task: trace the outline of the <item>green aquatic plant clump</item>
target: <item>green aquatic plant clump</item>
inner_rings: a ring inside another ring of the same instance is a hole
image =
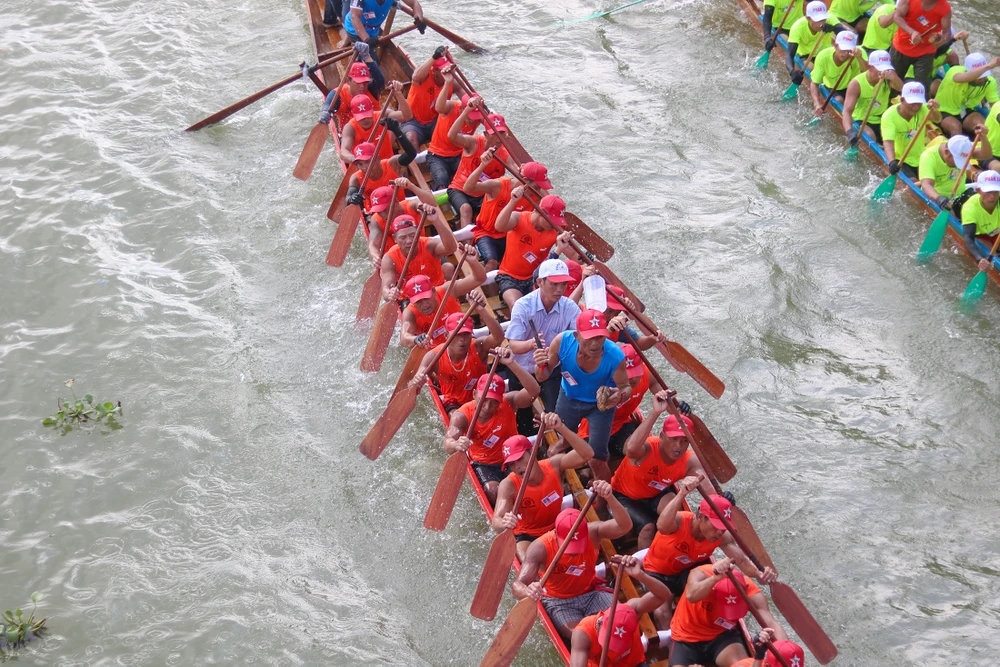
[[[85,395],[82,399],[77,398],[72,388],[75,379],[71,378],[64,383],[71,391],[73,401],[65,401],[61,397],[57,399],[57,411],[42,421],[42,426],[62,428],[64,433],[72,429],[74,425],[79,425],[93,421],[98,422],[107,418],[106,423],[114,430],[120,427],[115,416],[121,416],[122,412],[121,401],[94,402],[94,397],[90,394]]]
[[[41,634],[47,619],[35,620],[35,612],[38,602],[43,598],[43,594],[37,591],[31,594],[32,609],[26,619],[21,608],[4,611],[0,620],[0,649],[15,649],[30,639]]]

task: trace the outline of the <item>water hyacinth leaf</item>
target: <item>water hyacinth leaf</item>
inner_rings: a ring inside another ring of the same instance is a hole
[[[9,630],[6,634],[7,641],[11,644],[16,644],[19,640],[19,632],[15,629],[16,630]]]
[[[92,405],[94,400],[93,395],[89,394],[88,394],[83,397],[84,401]]]
[[[103,406],[106,412],[113,412],[115,409],[115,405],[114,403],[109,401],[104,403]]]
[[[23,612],[22,609],[18,608],[15,613],[18,619],[19,619],[23,616]]]
[[[83,411],[85,407],[83,401],[77,401],[75,405],[76,410],[77,412],[81,412]]]
[[[73,408],[69,402],[63,402],[62,407],[63,405],[64,410],[69,411]]]
[[[31,597],[31,601],[36,603],[43,599],[44,598],[44,594],[38,591],[36,591],[32,593]]]
[[[58,424],[58,422],[55,418],[51,417],[47,417],[42,422],[43,426],[53,426]]]

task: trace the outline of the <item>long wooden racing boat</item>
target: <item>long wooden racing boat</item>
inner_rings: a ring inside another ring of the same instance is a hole
[[[907,190],[933,217],[942,211],[922,190],[919,184],[900,171],[897,175],[899,180],[905,185]],[[763,28],[763,0],[736,0],[748,18],[753,24],[761,35]],[[888,174],[889,168],[882,146],[866,135],[862,135],[858,144],[863,144],[868,154],[875,159]],[[948,231],[961,251],[971,260],[975,267],[975,262],[965,246],[961,221],[952,213],[948,221]],[[833,110],[832,116],[836,119],[838,128],[842,128],[841,122],[843,111],[843,104],[834,98],[828,107]],[[977,246],[984,256],[988,256],[994,240],[986,236],[977,237]],[[987,272],[994,282],[1000,284],[1000,257],[993,257],[991,261],[991,270]],[[777,43],[784,55],[787,54],[788,42],[784,35],[780,35]],[[829,94],[830,90],[820,84],[819,88],[824,96]],[[800,68],[805,64],[798,54],[795,61]],[[806,70],[804,86],[809,79],[810,70]],[[826,0],[827,6],[831,2]]]

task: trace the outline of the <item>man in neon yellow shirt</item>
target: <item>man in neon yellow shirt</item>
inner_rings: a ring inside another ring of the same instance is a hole
[[[889,108],[882,117],[883,148],[892,175],[902,170],[910,179],[916,179],[920,156],[925,148],[926,136],[926,125],[922,122],[930,114],[930,122],[940,122],[939,104],[934,100],[927,102],[923,84],[917,81],[910,81],[904,85],[901,94],[901,102]],[[905,163],[901,165],[899,159],[910,144],[914,140],[914,146],[906,156]]]
[[[995,237],[1000,231],[1000,209],[997,205],[1000,198],[1000,173],[989,170],[981,172],[974,187],[979,193],[969,198],[963,207],[961,216],[965,246],[968,251],[978,263],[979,270],[986,271],[989,267],[990,261],[979,249],[976,244],[976,235],[984,235]]]
[[[966,135],[959,134],[945,141],[940,137],[934,140],[925,150],[920,157],[919,170],[920,186],[925,195],[942,209],[960,212],[963,203],[974,193],[965,187],[965,177],[956,192],[954,201],[950,199],[961,170],[973,151],[973,144]],[[974,157],[980,160],[990,159],[993,150],[984,135],[982,142],[976,151]]]
[[[795,62],[796,54],[806,60],[812,52],[818,53],[831,45],[832,41],[831,34],[847,30],[835,19],[830,17],[825,4],[822,0],[812,0],[806,7],[805,15],[794,23],[789,31],[788,42],[789,47],[786,56],[786,67],[793,82],[797,85],[801,84],[804,77],[804,71],[798,69]],[[804,66],[808,69],[809,63],[805,62]]]
[[[984,123],[987,130],[987,137],[996,152],[1000,147],[1000,104],[994,104],[991,109]],[[989,169],[996,171],[1000,170],[1000,156],[994,155],[989,162],[984,165]]]
[[[889,101],[893,90],[902,90],[903,82],[896,74],[891,63],[891,57],[886,50],[875,50],[869,55],[867,71],[853,78],[848,85],[843,107],[842,120],[843,128],[851,145],[856,146],[859,139],[860,125],[863,121],[870,105],[877,92],[877,98],[872,106],[865,129],[865,134],[878,142],[882,141],[881,126],[882,116],[889,107]]]
[[[940,103],[943,119],[940,126],[950,137],[964,132],[969,133],[973,132],[975,127],[984,123],[985,118],[974,108],[985,99],[989,106],[999,101],[997,83],[996,79],[991,76],[990,68],[1000,66],[1000,57],[988,62],[982,53],[972,53],[966,57],[964,66],[957,66],[950,68],[938,88],[934,98]]]
[[[838,89],[833,92],[833,98],[842,101],[846,92],[847,85],[853,77],[860,73],[860,67],[857,60],[860,56],[860,51],[856,48],[857,36],[852,32],[846,30],[837,34],[835,40],[835,47],[826,49],[817,56],[811,74],[810,90],[814,106],[814,115],[819,118],[824,112],[823,106],[825,101],[819,90],[820,83],[829,90],[833,90],[835,86],[840,85]]]
[[[829,13],[836,18],[855,29],[858,33],[863,34],[866,32],[866,27],[869,22],[866,13],[876,4],[877,0],[833,0],[829,9]]]
[[[778,33],[788,35],[791,26],[804,15],[804,7],[807,0],[764,0],[764,13],[762,19],[763,32],[765,39],[765,49],[770,52],[774,47]],[[778,21],[778,25],[774,25],[774,20]],[[787,9],[791,4],[791,10]]]
[[[883,50],[888,51],[894,35],[898,28],[895,22],[895,5],[892,1],[878,7],[872,14],[867,25],[862,43],[862,47],[869,53],[874,50]]]

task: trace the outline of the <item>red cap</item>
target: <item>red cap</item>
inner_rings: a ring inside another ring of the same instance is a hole
[[[718,517],[712,509],[707,500],[703,499],[699,506],[699,513],[709,519],[710,523],[718,530],[726,530],[726,527],[721,518]],[[715,505],[723,514],[727,520],[731,520],[731,504],[727,499],[720,495],[712,494],[711,499]]]
[[[575,508],[570,508],[561,511],[557,516],[555,523],[555,532],[560,543],[565,540],[577,518],[580,514],[580,510]],[[569,543],[565,552],[567,554],[574,555],[583,553],[590,543],[587,520],[584,519],[573,538]]]
[[[486,385],[489,374],[483,374],[477,382],[476,391],[481,394],[485,391],[485,398],[501,401],[504,397],[505,387],[504,379],[496,375],[490,381],[488,390]]]
[[[619,654],[629,649],[632,643],[634,634],[638,626],[638,615],[630,605],[618,603],[615,608],[613,620],[613,625],[610,636],[610,651]],[[598,636],[599,646],[604,647],[607,629],[603,624],[607,620],[604,620]],[[611,612],[610,608],[600,613],[601,619],[607,619]]]
[[[674,415],[669,415],[664,421],[662,430],[664,435],[668,437],[684,437],[684,432]],[[693,421],[686,416],[681,415],[682,422],[687,427],[689,431],[693,429]],[[724,509],[720,505],[720,510]]]
[[[774,646],[784,659],[793,667],[804,667],[804,652],[802,648],[793,642],[786,640],[777,640],[773,642]],[[768,651],[765,661],[765,667],[782,667],[781,662],[774,656],[772,652]]]
[[[600,336],[609,336],[606,320],[603,312],[593,309],[585,309],[577,317],[576,322],[577,330],[583,339],[588,339]]]
[[[546,213],[556,226],[561,227],[566,227],[566,222],[563,214],[566,209],[565,203],[560,196],[550,194],[543,197],[539,203],[539,207]]]
[[[505,132],[509,131],[504,118],[502,115],[495,113],[488,114],[488,121],[483,130],[488,133],[497,132]]]
[[[390,234],[395,234],[404,229],[416,227],[416,222],[413,216],[407,214],[403,214],[396,217],[393,221],[390,227]]]
[[[638,355],[634,347],[630,344],[626,344],[621,346],[625,354],[625,359],[627,375],[630,378],[640,377],[646,372],[642,361]]]
[[[582,268],[578,262],[569,259],[564,260],[564,261],[568,268],[571,280],[567,283],[567,291],[572,292],[582,281]]]
[[[740,620],[748,613],[749,609],[732,580],[727,577],[715,583],[713,590],[718,614],[723,620],[733,622]],[[746,581],[742,573],[734,569],[732,573],[734,577],[745,589]]]
[[[371,192],[370,199],[370,212],[380,213],[386,210],[389,206],[391,202],[393,186],[382,186]]]
[[[527,162],[521,165],[520,170],[522,176],[535,182],[541,189],[549,190],[553,187],[551,183],[547,178],[547,168],[538,162]]]
[[[445,320],[445,325],[447,333],[449,334],[456,329],[464,317],[464,313],[457,312],[449,315]],[[472,333],[474,328],[471,318],[467,318],[462,324],[460,331],[460,333]]]
[[[348,73],[349,78],[358,83],[370,82],[372,80],[370,74],[368,67],[362,62],[354,62],[351,67]]]
[[[451,62],[445,57],[443,56],[434,60],[433,65],[436,69],[441,70],[445,69]]]
[[[374,106],[371,100],[367,95],[360,94],[355,96],[351,100],[351,112],[354,119],[358,120],[366,118],[372,118],[374,110]]]
[[[482,114],[479,109],[472,109],[469,114],[468,117],[469,120],[478,121],[483,119]],[[461,99],[461,104],[463,108],[467,106],[470,99],[471,99],[469,94],[464,94]]]
[[[518,460],[527,452],[531,450],[533,446],[529,439],[522,435],[515,435],[506,439],[503,444],[504,464],[505,466]]]
[[[354,156],[355,160],[359,160],[366,161],[372,159],[375,155],[375,144],[368,142],[361,142],[355,146],[352,152]]]
[[[615,296],[607,295],[606,300],[608,308],[618,311],[624,311],[625,309],[619,300],[625,298],[625,294],[623,289],[617,286],[608,284],[605,288]]]
[[[425,275],[415,275],[406,282],[404,290],[406,296],[412,304],[429,297],[433,294],[433,288],[429,278]]]

